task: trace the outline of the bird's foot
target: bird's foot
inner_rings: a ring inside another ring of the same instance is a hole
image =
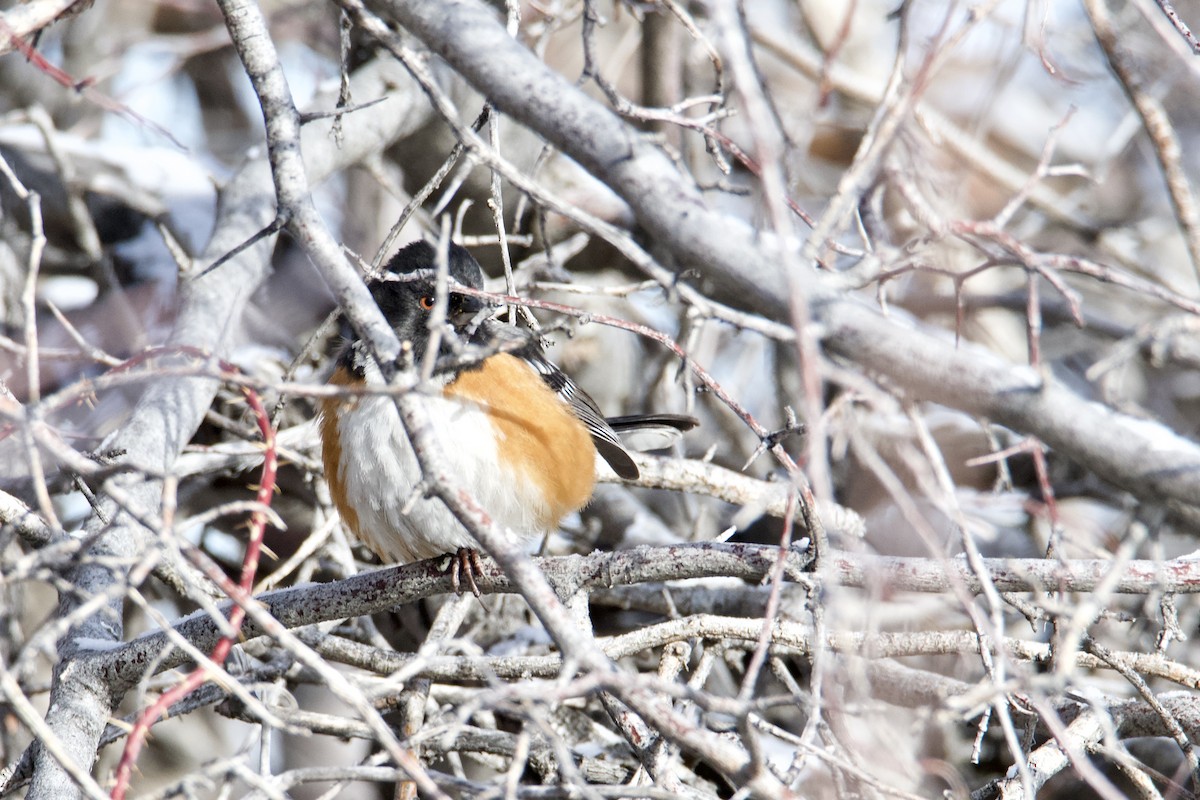
[[[481,593],[476,580],[476,576],[482,576],[483,572],[482,565],[478,551],[473,548],[461,547],[452,555],[448,570],[451,580],[452,587],[456,594],[462,595],[462,579],[465,578],[466,583],[472,593],[476,597],[480,597]]]

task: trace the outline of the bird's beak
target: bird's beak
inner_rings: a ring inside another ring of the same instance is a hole
[[[465,327],[473,321],[485,307],[481,299],[473,296],[465,295],[459,295],[458,300],[448,315],[449,320],[454,327],[460,329]]]

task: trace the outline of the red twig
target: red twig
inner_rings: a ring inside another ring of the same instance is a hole
[[[740,701],[750,703],[762,666],[765,662],[770,648],[774,624],[778,617],[788,555],[791,550],[797,506],[797,492],[789,491],[778,552],[770,577],[770,589],[763,619],[763,626],[753,654],[746,668],[738,695]]]
[[[167,130],[151,120],[140,115],[127,106],[95,88],[96,79],[90,76],[77,81],[67,72],[52,64],[39,53],[36,48],[20,37],[4,19],[0,16],[0,38],[7,38],[13,45],[30,63],[49,77],[63,86],[80,94],[104,110],[110,111],[148,128],[167,139],[176,147],[185,152],[187,148]]]
[[[172,705],[185,697],[208,679],[207,667],[199,666],[172,689],[164,693],[140,716],[130,732],[115,777],[115,784],[111,794],[112,800],[122,800],[125,796],[136,760],[152,725],[160,719]],[[235,601],[229,617],[230,626],[235,632],[240,628],[246,613],[241,603],[250,596],[259,563],[267,516],[262,510],[251,514],[250,534],[243,560],[241,576],[237,586],[223,586]],[[242,386],[241,390],[257,421],[264,445],[264,462],[256,498],[261,507],[269,507],[275,489],[278,464],[275,433],[260,395],[250,387]],[[154,348],[114,368],[118,371],[127,370],[153,356],[170,353],[183,353],[200,357],[212,357],[194,348]],[[234,636],[225,636],[216,644],[210,657],[212,662],[218,666],[223,664],[234,644]],[[224,372],[239,372],[233,364],[217,359]]]
[[[743,150],[739,145],[726,135],[718,130],[709,126],[705,126],[704,133],[715,141],[756,177],[762,179],[762,168],[758,161]],[[815,219],[806,211],[789,195],[785,195],[784,199],[790,210],[810,228],[815,226]],[[863,252],[846,246],[838,242],[829,242],[830,246],[837,252],[842,254],[862,257]]]
[[[0,33],[7,37],[16,49],[25,57],[27,61],[63,86],[76,91],[80,91],[94,84],[95,79],[91,77],[86,78],[81,81],[76,81],[66,72],[48,61],[30,44],[20,37],[4,19],[0,17]]]

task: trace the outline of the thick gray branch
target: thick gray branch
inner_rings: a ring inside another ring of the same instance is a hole
[[[559,594],[606,589],[610,587],[710,577],[740,578],[754,585],[770,574],[778,551],[774,546],[709,543],[637,548],[616,552],[595,552],[588,555],[533,559]],[[442,560],[433,560],[371,571],[329,584],[308,585],[267,593],[256,598],[287,629],[333,620],[371,614],[452,590]],[[890,558],[832,551],[827,558],[827,578],[842,586],[921,592],[944,593],[955,581],[974,594],[982,590],[978,575],[961,559]],[[1066,564],[1043,559],[983,559],[986,574],[999,592],[1044,591],[1049,587],[1066,592],[1094,591],[1114,565],[1106,560],[1076,560]],[[119,692],[141,679],[148,665],[154,662],[159,670],[179,666],[188,656],[178,652],[156,660],[170,644],[166,634],[153,632],[113,650],[87,653],[97,672]],[[1126,563],[1112,591],[1120,593],[1200,593],[1200,560],[1149,561],[1137,560]],[[201,650],[213,647],[221,632],[208,616],[198,613],[177,623],[175,629]],[[513,583],[492,561],[485,560],[479,587],[483,593],[515,592]],[[788,557],[788,574],[796,577],[809,568],[811,556],[795,550]],[[243,639],[250,640],[263,632],[251,619],[242,628]]]
[[[491,9],[477,0],[453,0],[435,4],[412,0],[378,0],[374,5],[420,38],[502,111],[519,121],[587,168],[626,200],[644,229],[676,258],[678,269],[696,269],[717,297],[783,321],[790,318],[786,282],[771,247],[744,224],[710,209],[693,183],[655,146],[599,102],[586,95],[507,34]],[[1157,423],[1138,420],[1084,400],[1052,379],[1011,364],[980,347],[959,345],[897,318],[885,319],[876,310],[825,283],[823,275],[811,273],[812,316],[827,349],[889,379],[919,399],[935,401],[1031,434],[1139,497],[1195,508],[1200,497],[1200,448]]]

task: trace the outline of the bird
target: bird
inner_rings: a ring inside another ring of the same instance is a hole
[[[459,483],[516,544],[538,538],[556,529],[563,517],[584,507],[594,491],[598,454],[621,479],[636,480],[640,472],[618,435],[648,435],[659,443],[670,442],[699,423],[694,417],[680,414],[646,414],[605,418],[593,399],[545,356],[538,337],[493,318],[499,307],[455,287],[483,290],[484,272],[466,248],[450,242],[444,254],[447,275],[443,330],[431,379],[435,390],[421,395],[432,424],[431,438]],[[324,471],[332,500],[348,530],[386,563],[404,564],[451,554],[447,567],[454,591],[461,594],[462,577],[476,596],[480,594],[476,578],[482,571],[475,540],[456,516],[436,497],[425,496],[421,469],[392,396],[347,392],[321,399],[318,422]],[[426,356],[437,299],[437,248],[424,240],[400,248],[379,275],[366,282],[372,297],[399,340],[410,364]],[[384,373],[364,342],[351,334],[338,356],[329,384],[347,389],[386,385]]]

